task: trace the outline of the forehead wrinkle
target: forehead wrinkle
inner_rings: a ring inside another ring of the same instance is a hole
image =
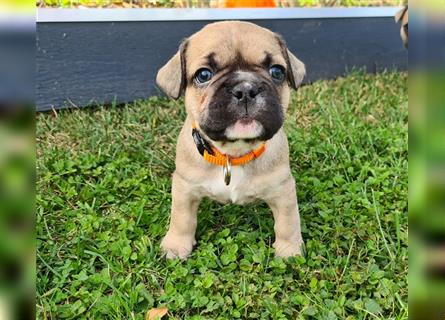
[[[207,65],[212,69],[210,70],[218,70],[218,64],[215,58],[215,52],[210,52],[206,57],[207,61]]]
[[[271,55],[271,65],[278,64],[283,66],[286,67],[286,62],[285,58],[281,52],[279,53],[278,53]]]
[[[193,41],[190,47],[190,55],[197,57],[190,61],[191,72],[196,72],[200,68],[204,67],[208,67],[214,71],[219,71],[223,69],[225,65],[233,61],[233,54],[234,50],[232,45],[225,43],[226,41],[221,42],[217,43],[213,41],[204,45],[196,41]]]
[[[265,56],[261,64],[265,67],[269,67],[271,64],[272,58],[271,54],[267,51],[265,51]]]
[[[278,48],[272,43],[268,42],[262,43],[258,42],[258,43],[241,43],[239,48],[237,48],[237,57],[241,58],[245,65],[255,66],[262,67],[268,67],[274,64],[285,64],[285,60],[281,52],[280,48]],[[250,40],[249,42],[254,40]]]
[[[260,68],[268,67],[274,64],[287,65],[280,49],[272,39],[258,39],[256,36],[248,37],[238,35],[242,31],[229,28],[225,32],[225,36],[222,38],[216,36],[215,32],[205,36],[199,35],[193,36],[190,42],[190,55],[200,58],[194,60],[187,73],[192,73],[191,76],[200,68],[207,67],[219,73],[227,68]],[[265,55],[270,54],[271,60],[269,65],[265,67]]]

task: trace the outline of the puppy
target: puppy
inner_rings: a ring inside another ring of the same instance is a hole
[[[400,23],[401,24],[400,35],[405,48],[408,48],[408,25],[409,21],[408,6],[405,6],[404,8],[397,12],[394,18],[396,23]]]
[[[169,229],[160,246],[169,258],[187,259],[195,244],[195,232],[197,224],[197,209],[202,198],[207,197],[223,203],[245,204],[258,199],[265,201],[271,208],[274,218],[275,243],[275,256],[286,257],[300,254],[303,241],[301,234],[295,183],[290,171],[288,143],[282,127],[289,102],[291,88],[298,89],[305,75],[305,65],[288,50],[281,36],[251,23],[236,21],[211,23],[181,43],[177,53],[158,71],[156,83],[170,98],[177,99],[184,94],[187,117],[180,133],[176,151],[176,169],[173,174],[171,219]]]

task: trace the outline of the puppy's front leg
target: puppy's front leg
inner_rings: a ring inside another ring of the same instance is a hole
[[[179,175],[175,172],[173,175],[172,186],[172,205],[169,230],[161,243],[162,250],[166,253],[166,257],[170,259],[178,258],[182,259],[186,259],[191,252],[196,243],[195,238],[195,234],[197,223],[197,211],[201,198],[198,197],[190,192],[190,189],[186,181]]]
[[[276,191],[275,196],[265,200],[272,210],[274,217],[274,224],[275,238],[274,247],[276,251],[275,255],[278,257],[288,257],[298,255],[301,253],[301,248],[303,241],[301,234],[300,221],[294,177],[290,176]]]

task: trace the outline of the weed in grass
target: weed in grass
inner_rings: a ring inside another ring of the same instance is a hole
[[[174,169],[175,144],[185,113],[182,103],[156,98],[119,107],[58,111],[56,116],[51,113],[39,115],[37,121],[37,261],[37,316],[42,319],[71,318],[143,319],[147,310],[154,307],[168,306],[170,319],[407,319],[407,75],[403,73],[386,73],[375,75],[354,74],[334,81],[322,81],[302,88],[293,96],[285,126],[289,138],[291,167],[297,183],[303,234],[307,256],[283,260],[273,258],[273,219],[268,207],[262,203],[245,206],[221,205],[206,200],[200,205],[197,235],[198,245],[188,261],[165,261],[159,250],[159,243],[167,229],[170,207],[170,176]]]

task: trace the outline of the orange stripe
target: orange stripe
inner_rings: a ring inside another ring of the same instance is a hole
[[[259,148],[244,155],[239,157],[230,157],[229,160],[232,166],[238,166],[243,165],[259,157],[264,153],[265,149],[265,144],[263,143]],[[213,147],[214,155],[210,155],[207,151],[204,151],[204,159],[208,162],[215,165],[224,166],[226,165],[226,156],[220,152],[215,148]]]
[[[229,160],[232,166],[238,166],[243,165],[259,157],[264,153],[265,149],[265,142],[260,147],[242,156],[238,157],[229,157]],[[210,155],[206,150],[204,151],[203,158],[208,162],[214,165],[222,166],[226,166],[226,155],[222,153],[214,147],[211,147],[215,155]],[[191,127],[196,128],[195,122]]]

